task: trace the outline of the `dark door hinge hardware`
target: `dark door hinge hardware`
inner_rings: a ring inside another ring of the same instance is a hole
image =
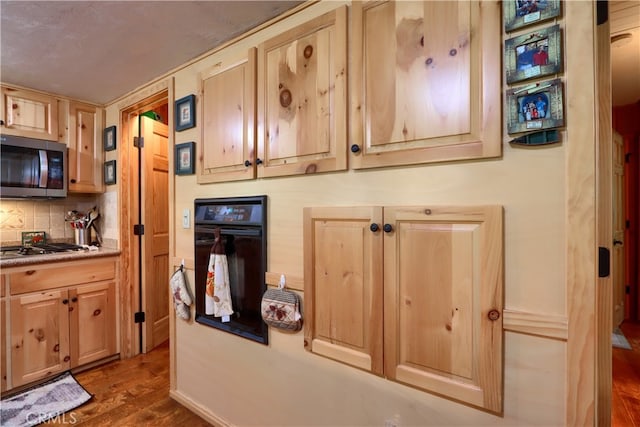
[[[598,274],[600,278],[608,277],[610,274],[610,252],[608,248],[603,247],[599,247],[598,254]]]
[[[134,235],[144,235],[144,225],[142,224],[135,224],[134,227],[133,231]]]
[[[625,294],[630,294],[630,285],[626,285],[625,288]]]
[[[141,148],[145,147],[144,146],[144,137],[134,137],[134,147]]]
[[[625,153],[625,163],[630,163],[631,158],[632,154],[633,153]]]
[[[607,22],[609,18],[608,15],[609,15],[608,10],[608,1],[604,0],[597,0],[596,9],[596,11],[597,25],[601,25]]]
[[[630,222],[631,221],[627,219],[626,221],[625,219],[625,228],[628,229],[629,229],[631,224]]]
[[[144,323],[145,321],[145,312],[136,312],[134,315],[134,322],[137,323]]]

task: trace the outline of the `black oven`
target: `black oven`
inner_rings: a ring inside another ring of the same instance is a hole
[[[265,279],[267,242],[266,237],[266,196],[255,196],[251,197],[195,199],[194,208],[195,217],[194,222],[196,322],[232,333],[265,344],[269,343],[267,325],[263,322],[260,309],[262,297],[266,289]],[[206,314],[205,307],[205,297],[208,267],[217,228],[220,232],[228,266],[229,284],[233,313],[229,316],[218,317]]]

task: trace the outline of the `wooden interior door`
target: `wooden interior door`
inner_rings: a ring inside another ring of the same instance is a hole
[[[448,396],[494,412],[502,412],[502,371],[503,241],[502,208],[498,206],[479,207],[384,207],[384,371],[387,378],[425,390]]]
[[[612,260],[613,290],[613,327],[616,328],[622,323],[625,318],[625,262],[624,245],[625,223],[624,188],[624,144],[623,137],[619,134],[614,132],[613,137],[613,233]]]
[[[168,145],[168,126],[141,115],[140,120],[140,134],[144,139],[144,146],[142,150],[142,198],[141,202],[144,231],[142,238],[142,287],[143,309],[145,313],[145,322],[143,330],[142,347],[144,352],[149,351],[169,338],[169,199],[168,182],[169,170]]]

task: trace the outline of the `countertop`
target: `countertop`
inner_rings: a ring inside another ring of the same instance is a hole
[[[60,262],[64,261],[83,260],[94,258],[113,256],[117,256],[122,252],[118,249],[100,248],[97,250],[89,250],[64,252],[36,255],[18,256],[14,258],[8,258],[0,261],[0,268],[5,269],[5,268],[29,265]]]

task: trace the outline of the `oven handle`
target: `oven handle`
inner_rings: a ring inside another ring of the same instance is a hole
[[[252,236],[261,236],[263,232],[259,229],[248,229],[226,228],[219,228],[222,235]],[[204,227],[200,227],[196,226],[194,232],[199,233],[209,234],[213,235],[214,231],[214,228]],[[197,240],[197,243],[204,242],[204,240]],[[210,240],[213,242],[213,239]],[[209,239],[206,240],[209,241]]]

